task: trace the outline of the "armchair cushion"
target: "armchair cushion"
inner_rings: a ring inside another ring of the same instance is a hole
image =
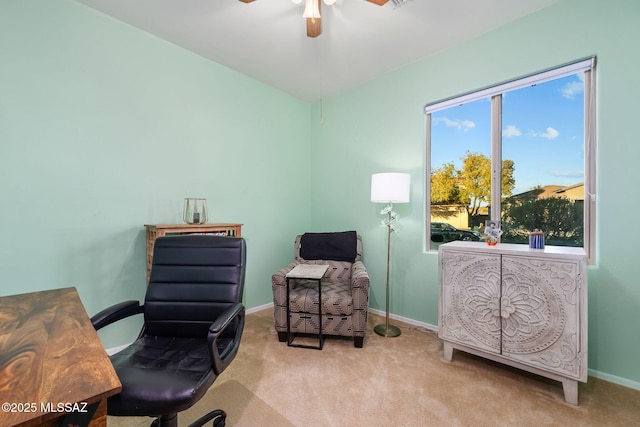
[[[344,232],[318,233],[306,233],[301,236],[300,243],[300,256],[307,260],[329,259],[340,261],[354,262],[357,255],[356,247],[357,241],[357,235],[355,231],[346,231]]]
[[[323,282],[322,287],[322,313],[338,316],[345,315],[351,315],[353,310],[352,295],[349,284],[327,282]],[[298,280],[294,287],[290,291],[290,312],[297,312],[318,313],[318,287],[316,281]]]

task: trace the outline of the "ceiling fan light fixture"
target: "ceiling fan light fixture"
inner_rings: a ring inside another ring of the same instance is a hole
[[[321,18],[319,7],[319,0],[305,0],[305,8],[303,13],[303,17],[308,18],[316,19],[317,18]]]

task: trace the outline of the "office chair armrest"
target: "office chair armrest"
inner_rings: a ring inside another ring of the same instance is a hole
[[[214,370],[218,376],[221,374],[235,357],[238,351],[241,337],[244,328],[245,316],[245,308],[243,304],[237,303],[230,307],[217,318],[210,326],[208,336],[210,354],[212,361]],[[223,340],[227,342],[221,352],[217,342],[227,327],[234,324],[235,333],[232,339],[225,337]]]
[[[95,329],[98,330],[117,321],[143,312],[143,306],[139,304],[139,302],[134,300],[130,300],[113,305],[99,312],[90,319]]]
[[[234,318],[240,314],[244,316],[244,307],[242,303],[237,303],[230,307],[224,312],[210,325],[209,330],[210,335],[217,335],[225,329]]]

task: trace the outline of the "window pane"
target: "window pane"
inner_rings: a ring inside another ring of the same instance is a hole
[[[429,249],[436,250],[440,244],[455,240],[479,240],[478,226],[487,219],[490,193],[491,115],[490,99],[482,99],[466,104],[431,113],[431,138],[430,157],[431,161],[430,228]]]
[[[503,199],[501,217],[503,233],[501,242],[528,243],[528,232],[537,229],[544,231],[547,244],[582,247],[584,240],[584,110],[584,72],[503,94],[502,107],[502,143],[503,177],[505,161],[512,161],[514,184],[511,194]]]

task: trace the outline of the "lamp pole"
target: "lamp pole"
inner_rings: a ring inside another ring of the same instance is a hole
[[[398,219],[398,215],[393,211],[393,203],[405,203],[409,202],[410,196],[410,175],[406,173],[378,173],[371,176],[371,201],[378,203],[387,203],[387,207],[379,213],[388,215],[386,219],[382,221],[382,225],[387,227],[386,298],[386,319],[385,324],[381,324],[374,327],[374,332],[385,337],[398,337],[401,333],[399,328],[389,324],[390,306],[390,269],[391,233],[395,231],[394,222]]]
[[[386,280],[386,320],[384,325],[381,324],[374,327],[374,331],[379,335],[387,337],[396,337],[401,334],[401,330],[397,327],[390,324],[389,320],[390,306],[390,242],[392,230],[392,204],[390,201],[388,206],[387,237],[387,247]]]

